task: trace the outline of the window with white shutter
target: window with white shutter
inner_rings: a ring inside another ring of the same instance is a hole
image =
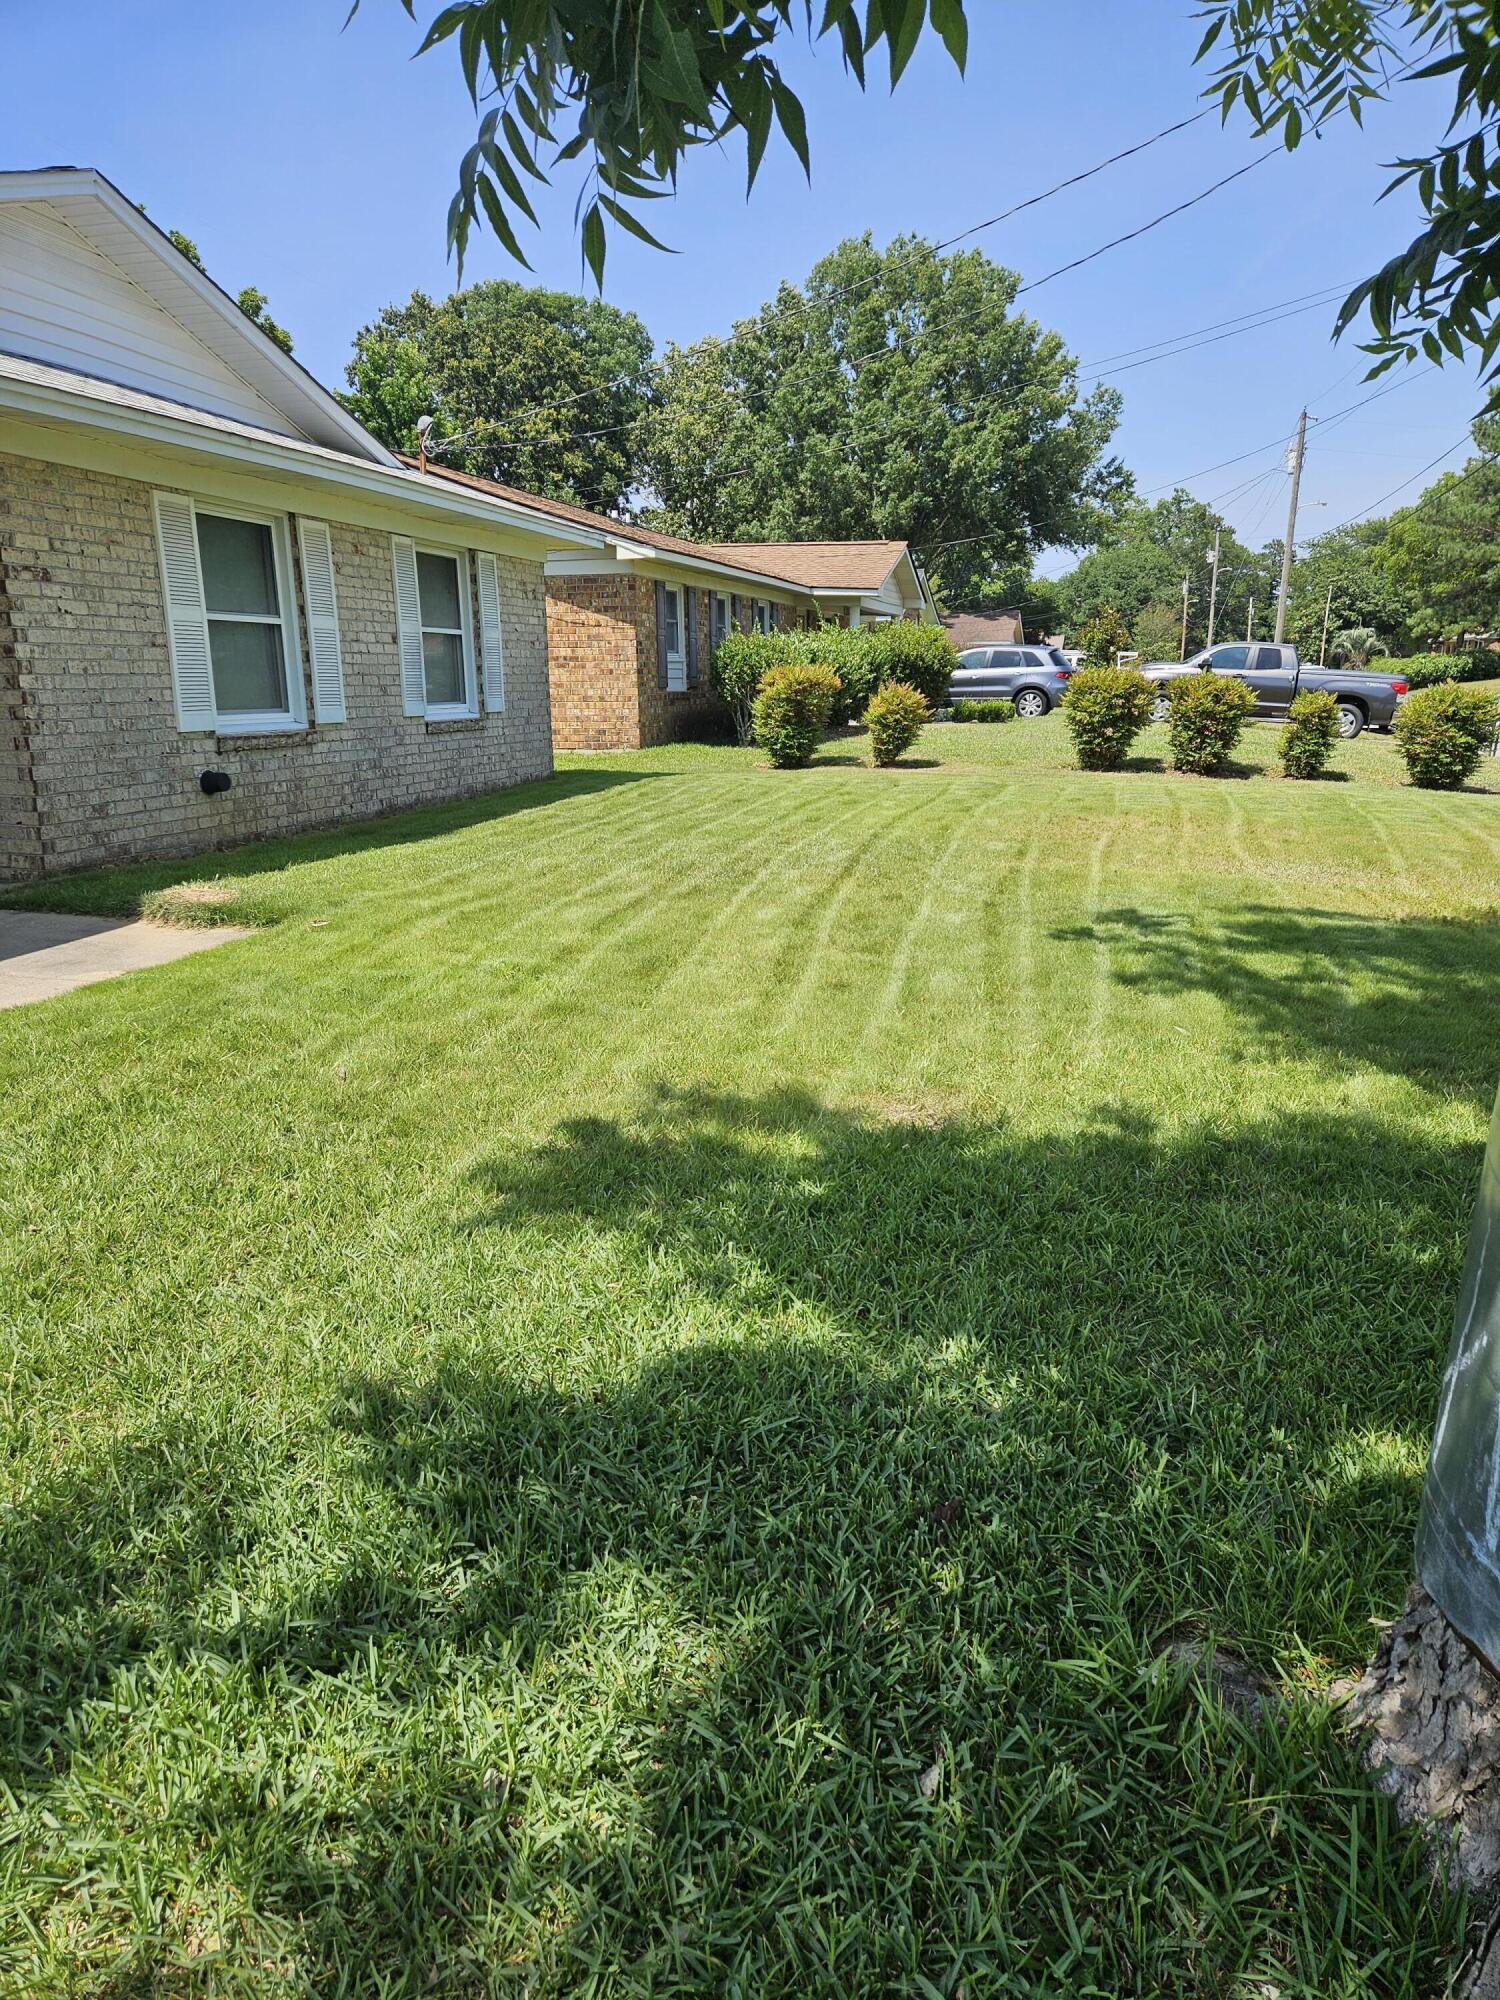
[[[327,523],[299,516],[298,534],[312,676],[314,715],[320,724],[337,723],[347,720],[331,533]]]
[[[154,501],[179,728],[230,733],[258,733],[306,727],[306,712],[300,649],[296,627],[286,518],[197,503],[183,494],[157,493]]]
[[[666,668],[666,686],[669,691],[685,691],[687,684],[683,592],[680,586],[669,584],[664,587],[661,602],[664,621],[663,640]]]

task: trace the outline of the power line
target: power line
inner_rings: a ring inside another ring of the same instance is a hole
[[[1086,181],[1204,119],[1212,107],[1207,107],[1171,124],[1082,171],[1072,175],[992,216],[930,246],[935,255]],[[508,413],[513,418],[550,413],[623,385],[617,380],[591,386],[553,402],[527,406]],[[821,305],[847,297],[874,284],[882,274],[853,281],[822,296],[816,303]],[[904,254],[914,257],[929,248],[924,244]],[[808,311],[814,301],[803,300],[800,309]]]
[[[1365,508],[1341,522],[1327,532],[1332,533],[1361,520],[1372,514],[1397,494],[1432,470],[1473,440],[1467,434],[1434,459]],[[1459,475],[1460,480],[1472,477],[1477,471],[1495,461],[1489,458],[1481,458],[1476,465]]]

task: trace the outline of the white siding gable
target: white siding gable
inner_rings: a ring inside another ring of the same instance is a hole
[[[45,201],[0,203],[0,350],[107,380],[288,435],[298,434],[287,418],[246,383],[201,340],[187,331],[138,285]]]

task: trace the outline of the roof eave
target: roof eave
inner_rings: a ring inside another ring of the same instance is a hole
[[[0,410],[105,431],[390,498],[396,494],[470,520],[490,520],[544,539],[593,550],[604,547],[603,536],[577,524],[435,480],[397,464],[389,467],[322,454],[326,448],[301,446],[291,439],[283,446],[267,436],[252,438],[160,412],[94,401],[62,389],[0,376]]]
[[[175,281],[187,287],[278,376],[317,409],[322,418],[362,455],[389,469],[400,462],[299,362],[269,337],[212,278],[192,264],[149,217],[103,174],[93,167],[59,167],[29,171],[0,171],[0,202],[55,199],[66,196],[93,195],[116,222],[159,257]]]

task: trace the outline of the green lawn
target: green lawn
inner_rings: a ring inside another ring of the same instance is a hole
[[[1416,1995],[1442,1992],[1464,1925],[1339,1740],[1316,1691],[1360,1663],[1404,1592],[1421,1470],[1500,1047],[1500,800],[1402,790],[1388,739],[1341,749],[1342,782],[1080,775],[1055,722],[932,729],[912,770],[869,772],[852,737],[803,774],[759,770],[755,753],[694,748],[588,760],[525,792],[236,854],[50,885],[30,900],[125,911],[172,880],[225,877],[263,933],[160,970],[1,1015],[5,1506],[0,1513],[0,1991],[69,1996],[390,1995],[809,1996]],[[1154,1656],[1189,1621],[1285,1684],[1285,1710],[1252,1729]]]

